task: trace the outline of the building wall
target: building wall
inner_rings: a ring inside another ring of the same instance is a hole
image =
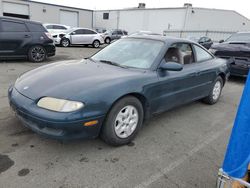
[[[2,2],[9,2],[23,4],[29,5],[29,8],[30,20],[43,22],[44,23],[60,23],[60,10],[65,10],[78,12],[78,25],[79,27],[83,27],[92,28],[93,21],[92,16],[93,18],[93,11],[91,10],[86,10],[74,8],[71,8],[62,6],[45,4],[35,2],[31,2],[16,0],[0,0],[0,14],[2,17],[3,13],[3,9]],[[43,10],[47,10],[44,13]]]
[[[127,30],[130,33],[140,30],[149,30],[154,32],[158,32],[162,33],[162,31],[169,28],[174,29],[179,29],[183,27],[185,14],[185,9],[181,8],[179,9],[156,9],[158,10],[150,9],[140,9],[120,10],[94,11],[94,27],[97,27],[109,29],[114,29],[118,28]],[[103,13],[109,13],[109,19],[104,21],[103,17]]]
[[[186,30],[204,30],[225,31],[241,31],[250,30],[250,20],[245,17],[234,11],[228,10],[209,9],[197,8],[189,8],[188,11]]]
[[[199,32],[196,31],[221,31],[227,32],[246,31],[250,31],[250,21],[245,17],[234,11],[227,10],[211,9],[188,7],[189,8],[183,7],[179,8],[173,8],[151,9],[137,9],[101,11],[95,11],[94,14],[94,26],[109,29],[113,29],[117,28],[126,30],[130,33],[140,30],[147,30],[155,32],[162,34],[164,30],[165,31],[194,31],[198,36]],[[110,13],[110,20],[103,20],[103,13],[108,12]]]

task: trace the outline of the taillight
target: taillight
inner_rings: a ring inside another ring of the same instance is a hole
[[[53,38],[51,34],[47,32],[45,32],[45,34],[48,38],[53,40]]]

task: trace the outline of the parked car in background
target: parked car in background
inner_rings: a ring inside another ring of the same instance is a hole
[[[136,32],[135,32],[129,35],[129,36],[142,35],[154,35],[161,36],[161,34],[150,31],[138,31]]]
[[[112,29],[114,30],[109,30],[104,33],[104,40],[106,44],[109,44],[111,41],[119,39],[123,36],[127,36],[128,34],[128,32],[124,30],[118,29]]]
[[[106,143],[118,146],[130,143],[141,129],[145,119],[178,106],[202,99],[206,104],[215,104],[219,100],[223,87],[226,82],[229,73],[225,60],[217,58],[201,46],[188,40],[156,36],[145,35],[128,37],[118,40],[87,59],[60,62],[40,67],[22,75],[8,91],[10,105],[22,122],[33,131],[50,138],[58,139],[95,138],[100,135]]]
[[[70,26],[63,25],[61,24],[56,24],[46,23],[42,25],[52,34],[52,35],[56,33],[59,33],[64,32],[69,29],[70,29]]]
[[[46,30],[40,22],[37,22],[12,18],[0,17],[0,59],[11,59],[27,58],[33,62],[41,62],[45,60],[48,56],[54,56],[56,51],[54,43],[50,33]]]
[[[219,44],[215,44],[211,46],[210,50],[215,56],[228,60],[228,63],[230,67],[230,74],[236,76],[241,76],[246,77],[248,73],[250,66],[250,32],[239,32],[232,35],[227,39],[224,41],[223,39]]]
[[[204,36],[199,38],[193,37],[187,37],[188,39],[194,41],[198,43],[207,49],[211,49],[210,48],[213,44],[213,42],[211,38]]]
[[[58,41],[56,44],[59,44],[64,47],[67,47],[71,45],[91,45],[95,48],[99,48],[101,44],[105,43],[104,42],[104,38],[102,34],[100,34],[93,30],[86,28],[72,28],[74,29],[67,30],[65,34],[60,34],[56,37],[58,37]],[[57,41],[56,39],[55,41]],[[60,37],[60,40],[59,39]],[[60,41],[60,44],[59,42]]]
[[[107,30],[104,28],[95,28],[95,31],[99,33],[105,33]]]

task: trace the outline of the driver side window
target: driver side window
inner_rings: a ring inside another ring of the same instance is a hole
[[[165,55],[165,58],[166,62],[176,62],[182,64],[189,64],[194,63],[194,54],[191,45],[187,43],[175,43],[170,47]]]

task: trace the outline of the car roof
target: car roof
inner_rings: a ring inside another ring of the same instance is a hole
[[[41,22],[28,20],[26,19],[15,18],[6,16],[0,16],[0,19],[8,20],[15,21],[27,22],[28,23],[43,24]]]
[[[63,24],[51,23],[46,23],[42,24],[47,26],[48,25],[54,25],[63,26],[70,27],[68,26]]]
[[[184,42],[190,43],[194,43],[193,41],[186,39],[179,38],[175,37],[168,36],[156,35],[132,35],[134,36],[129,36],[125,38],[131,38],[146,39],[157,40],[167,43],[177,42],[181,42],[186,43]]]
[[[80,27],[75,27],[71,28],[72,30],[81,29],[85,29],[95,31],[93,29]]]

